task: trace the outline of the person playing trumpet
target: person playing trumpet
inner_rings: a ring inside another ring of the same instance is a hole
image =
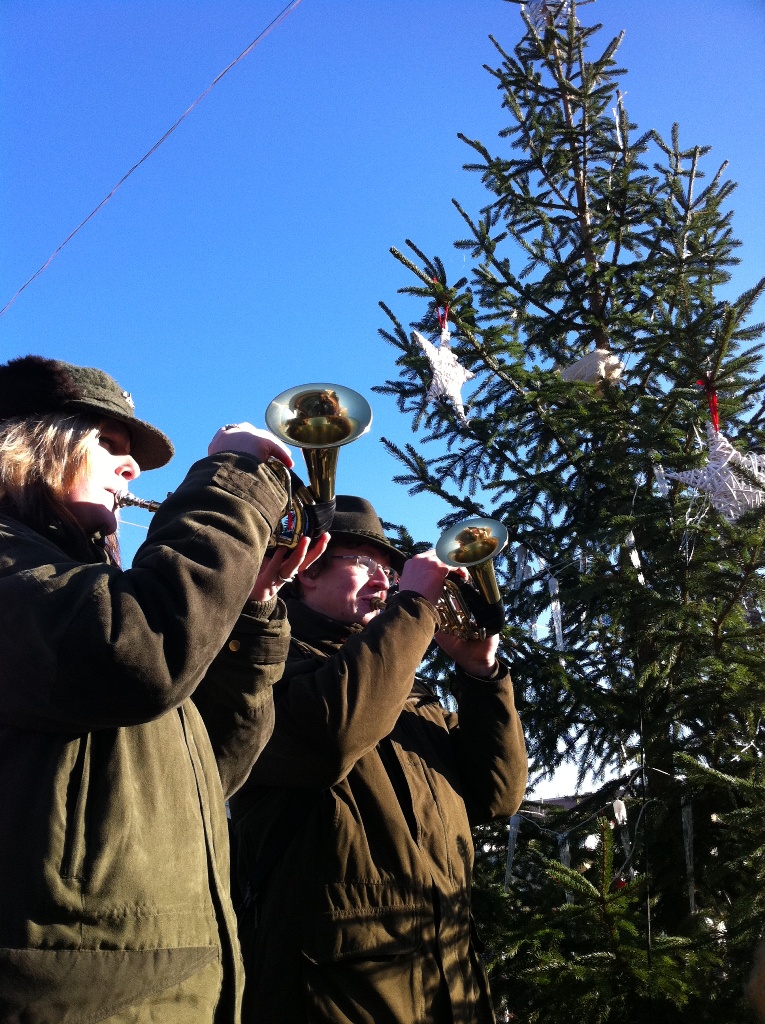
[[[339,494],[328,549],[321,558],[298,569],[294,596],[285,598],[292,635],[284,676],[275,686],[275,731],[232,804],[242,905],[240,927],[246,975],[243,1024],[484,1024],[495,1019],[470,917],[471,825],[514,813],[523,797],[527,775],[525,746],[507,666],[497,659],[498,636],[468,641],[440,633],[436,605],[449,569],[431,550],[407,560],[385,537],[378,515],[366,499]],[[449,712],[414,674],[434,637],[455,664],[453,682],[459,713]],[[390,587],[397,582],[399,591],[388,601]]]
[[[208,451],[158,510],[129,570],[121,570],[115,534],[120,497],[140,472],[167,464],[174,450],[164,433],[135,417],[132,398],[104,371],[30,355],[0,366],[0,936],[0,1019],[8,1024],[64,1022],[238,1024],[243,981],[229,882],[228,837],[224,801],[244,780],[273,728],[272,684],[282,673],[289,640],[284,605],[275,597],[281,582],[323,550],[319,540],[308,555],[306,539],[291,553],[281,551],[259,572],[269,538],[285,507],[286,493],[265,460],[293,461],[280,440],[245,423],[217,430]]]

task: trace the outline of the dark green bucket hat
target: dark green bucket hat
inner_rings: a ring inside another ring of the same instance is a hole
[[[131,454],[143,471],[164,466],[172,457],[174,449],[169,439],[155,427],[135,417],[133,399],[112,377],[97,368],[78,366],[29,354],[0,365],[0,421],[18,417],[33,418],[52,413],[95,413],[124,423],[131,435]]]
[[[363,540],[384,550],[389,554],[392,566],[397,572],[401,571],[406,560],[405,555],[391,544],[384,534],[381,522],[370,502],[363,498],[350,495],[337,495],[335,513],[329,531],[333,541],[341,543],[346,536]]]

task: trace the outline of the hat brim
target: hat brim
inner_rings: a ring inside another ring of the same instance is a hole
[[[104,418],[112,419],[125,425],[131,436],[131,454],[142,471],[146,471],[162,467],[170,461],[174,454],[174,446],[167,436],[152,425],[133,416],[123,415],[116,411],[104,409],[101,405],[83,400],[74,400],[66,403],[67,408],[95,413]]]

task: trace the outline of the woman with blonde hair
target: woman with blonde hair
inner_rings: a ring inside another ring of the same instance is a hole
[[[293,461],[280,441],[248,424],[230,425],[216,432],[207,453],[159,508],[129,570],[121,570],[116,539],[119,498],[141,471],[165,465],[174,451],[165,434],[134,416],[132,397],[101,370],[29,355],[0,366],[0,904],[0,1019],[6,1024],[59,1024],[106,1021],[124,1024],[233,1024],[238,1020],[243,978],[228,887],[229,867],[224,799],[241,785],[274,726],[271,684],[281,676],[289,635],[277,587],[324,546],[279,554],[260,572],[267,542],[286,505],[285,490],[267,460]]]

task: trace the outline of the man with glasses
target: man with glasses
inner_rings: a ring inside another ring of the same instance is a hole
[[[407,560],[386,538],[374,508],[363,498],[338,495],[329,548],[294,581],[295,597],[286,599],[292,638],[285,676],[274,688],[276,722],[273,736],[231,806],[237,837],[241,936],[247,981],[242,1024],[483,1024],[494,1020],[470,914],[469,892],[473,855],[470,825],[513,814],[524,796],[527,757],[507,666],[497,659],[498,637],[466,642],[438,632],[437,602],[449,569],[430,551]],[[452,684],[459,711],[448,711],[414,673],[434,638],[455,664]]]

